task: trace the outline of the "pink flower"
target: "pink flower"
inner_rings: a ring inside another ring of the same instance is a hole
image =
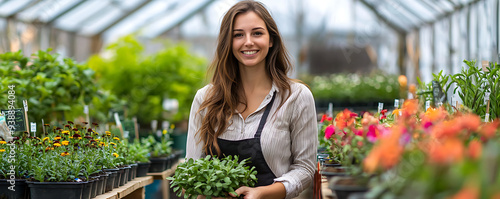
[[[366,135],[368,140],[369,141],[373,143],[376,142],[378,135],[377,131],[378,131],[375,125],[370,125],[368,131]]]
[[[335,127],[332,125],[328,125],[325,130],[325,137],[326,139],[330,139],[330,138],[335,132]]]

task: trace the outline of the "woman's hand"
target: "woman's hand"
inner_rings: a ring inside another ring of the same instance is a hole
[[[243,195],[244,195],[244,199],[276,199],[285,198],[286,194],[286,190],[284,186],[281,182],[276,182],[271,185],[252,188],[251,187],[243,186],[234,191],[238,194],[238,196]],[[236,196],[230,193],[231,196],[236,197],[238,197]]]

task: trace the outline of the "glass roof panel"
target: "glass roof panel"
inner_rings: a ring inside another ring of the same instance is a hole
[[[17,15],[18,18],[24,21],[35,21],[35,20],[43,22],[48,22],[54,17],[73,6],[75,4],[80,0],[46,0],[40,2],[33,6],[25,10]]]
[[[106,12],[102,12],[99,16],[97,19],[97,17],[86,21],[85,25],[80,28],[82,29],[79,29],[79,33],[83,35],[93,35],[97,33],[101,30],[105,28],[116,20],[118,20],[124,13],[125,12],[113,6],[107,6],[106,8]]]
[[[386,6],[376,6],[378,7],[377,9],[382,16],[387,20],[389,20],[395,25],[406,31],[407,31],[412,28],[411,27],[410,25],[401,19],[397,17],[389,10],[388,10]]]
[[[421,23],[421,21],[417,18],[409,13],[408,12],[405,8],[393,1],[387,1],[387,2],[379,6],[380,7],[378,8],[383,7],[392,14],[393,17],[389,18],[389,20],[392,19],[398,19],[405,23],[408,27],[414,27]]]
[[[422,4],[421,0],[407,0],[403,3],[402,1],[402,4],[406,5],[407,7],[412,9],[414,13],[419,14],[419,16],[427,22],[427,21],[431,21],[435,19],[435,18],[439,13],[433,11],[423,5]]]
[[[174,10],[170,12],[165,12],[165,15],[158,18],[150,24],[145,27],[143,34],[145,37],[152,38],[156,37],[168,30],[172,28],[182,20],[204,7],[212,1],[206,0],[192,0],[188,2],[184,2],[178,7]]]
[[[97,1],[86,1],[75,9],[64,15],[60,18],[55,21],[55,27],[68,31],[74,31],[78,29],[89,17],[95,17],[103,13],[98,12],[104,7],[110,4],[109,0],[101,0]]]
[[[112,27],[108,30],[104,32],[103,37],[103,41],[109,40],[111,38],[115,39],[121,36],[123,36],[137,31],[141,28],[146,24],[150,23],[150,22],[158,19],[158,15],[162,15],[162,13],[166,12],[171,8],[175,7],[175,6],[179,0],[173,0],[171,1],[152,1],[146,5],[130,15],[126,18]]]
[[[2,2],[2,3],[0,7],[0,16],[3,17],[7,17],[13,14],[24,7],[25,6],[32,2],[31,0],[10,0],[12,1],[8,1]]]

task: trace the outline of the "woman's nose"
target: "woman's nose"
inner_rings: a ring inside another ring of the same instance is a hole
[[[247,37],[247,38],[245,42],[245,46],[253,46],[254,44],[254,43],[251,38],[252,37]]]

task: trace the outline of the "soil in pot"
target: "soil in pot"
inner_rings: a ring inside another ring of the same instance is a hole
[[[0,199],[28,199],[29,197],[29,189],[25,179],[15,179],[12,181],[5,179],[0,179]],[[11,181],[15,186],[12,188],[16,191],[9,190],[9,187],[12,186]]]

